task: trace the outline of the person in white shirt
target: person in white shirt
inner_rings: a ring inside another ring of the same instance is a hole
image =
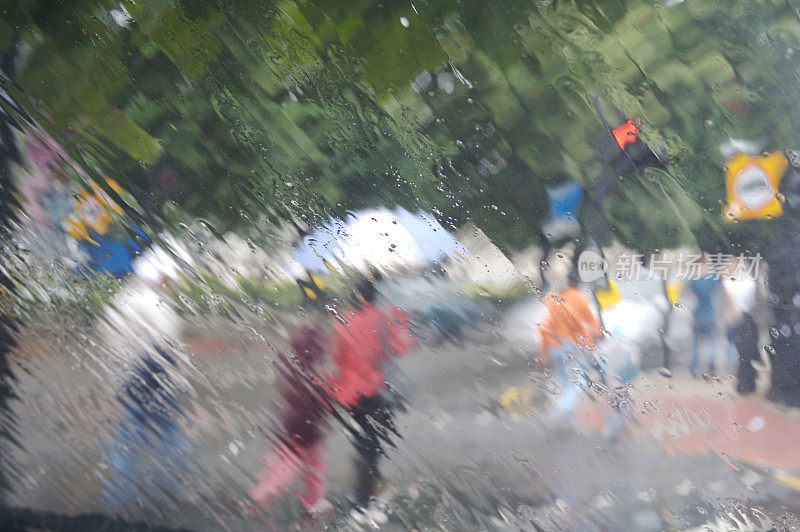
[[[727,333],[728,339],[738,352],[737,392],[744,394],[755,391],[756,370],[751,363],[759,358],[757,326],[751,314],[757,300],[757,284],[755,279],[743,277],[739,278],[726,277],[723,281],[723,285],[729,304],[724,306],[723,320],[727,327]]]

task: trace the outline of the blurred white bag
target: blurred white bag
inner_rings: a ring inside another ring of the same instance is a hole
[[[641,351],[636,343],[623,339],[616,335],[608,335],[598,342],[598,349],[595,357],[600,365],[600,369],[605,375],[607,384],[616,384],[628,382],[638,374],[641,362]]]

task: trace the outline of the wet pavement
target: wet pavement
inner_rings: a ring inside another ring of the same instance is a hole
[[[679,365],[670,379],[648,370],[628,386],[624,425],[611,435],[607,424],[617,416],[598,390],[583,397],[574,426],[547,417],[554,386],[532,360],[535,345],[509,341],[510,335],[525,336],[516,325],[538,306],[533,301],[507,310],[493,323],[478,324],[456,343],[421,348],[401,359],[391,377],[409,404],[397,418],[398,433],[384,466],[387,528],[422,528],[438,523],[446,528],[636,530],[684,529],[735,514],[730,504],[761,505],[773,521],[800,496],[800,455],[792,444],[800,434],[800,412],[776,406],[757,396],[742,398],[735,395],[731,377],[692,379]],[[205,482],[171,495],[173,500],[147,501],[129,511],[128,519],[196,529],[216,529],[222,521],[253,528],[297,522],[316,527],[323,523],[306,517],[293,495],[282,498],[268,514],[235,517],[258,468],[259,456],[271,448],[267,435],[275,381],[269,363],[273,354],[265,340],[271,331],[246,320],[197,333],[181,348],[188,355],[180,370],[186,402],[193,404],[183,428],[195,444],[191,456],[203,469]],[[67,514],[104,512],[96,500],[104,467],[101,450],[110,437],[108,426],[119,416],[97,357],[81,357],[86,350],[110,349],[98,339],[81,339],[67,330],[63,336],[30,335],[17,354],[16,412],[19,448],[9,459],[25,472],[14,489],[13,505]],[[329,465],[330,499],[336,509],[324,519],[348,528],[353,452],[343,427],[333,425],[324,458]],[[61,359],[35,357],[40,342],[62,342]],[[141,456],[142,461],[158,463],[159,456]]]

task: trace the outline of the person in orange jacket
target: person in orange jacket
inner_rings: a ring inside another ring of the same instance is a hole
[[[578,280],[574,271],[570,276],[568,286],[559,292],[550,292],[543,298],[544,310],[537,323],[542,355],[544,359],[552,364],[553,372],[562,387],[562,393],[556,403],[556,409],[562,414],[570,416],[580,397],[581,390],[575,383],[596,346],[594,342],[602,336],[599,319],[592,309],[589,297],[578,288]]]
[[[365,509],[371,498],[376,495],[380,477],[378,462],[383,452],[383,442],[391,444],[390,433],[398,434],[393,423],[394,411],[400,401],[390,389],[385,376],[392,363],[391,357],[407,353],[417,341],[410,334],[405,315],[397,309],[390,311],[383,310],[375,304],[378,294],[373,282],[365,279],[358,283],[357,288],[360,297],[344,320],[334,328],[331,356],[339,373],[328,379],[332,398],[347,410],[358,427],[353,436],[353,442],[357,452],[357,483],[354,503],[357,509]]]

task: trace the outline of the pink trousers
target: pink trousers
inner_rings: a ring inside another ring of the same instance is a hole
[[[326,472],[320,457],[322,444],[316,445],[291,447],[283,445],[278,446],[269,454],[261,458],[263,468],[258,477],[257,483],[249,491],[250,498],[263,506],[268,506],[273,502],[274,498],[287,490],[295,480],[299,476],[306,489],[301,492],[295,492],[306,509],[310,510],[323,498],[326,488],[324,477]]]

